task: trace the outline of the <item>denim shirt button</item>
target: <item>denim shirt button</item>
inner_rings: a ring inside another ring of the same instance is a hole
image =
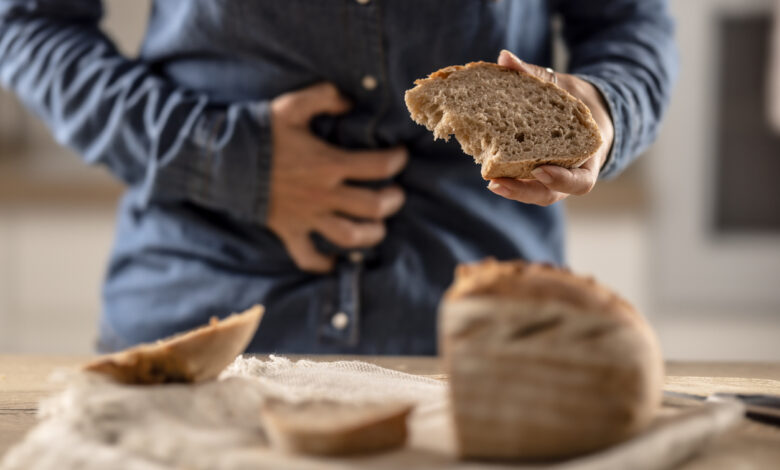
[[[335,313],[331,319],[331,324],[335,329],[339,330],[343,330],[348,326],[349,322],[349,318],[347,314],[343,312]]]
[[[360,263],[364,260],[364,256],[363,252],[359,251],[353,251],[349,252],[348,257],[351,262],[356,264]]]
[[[378,81],[377,80],[374,76],[370,75],[366,75],[362,78],[361,83],[363,87],[363,88],[370,91],[375,89],[378,85]]]

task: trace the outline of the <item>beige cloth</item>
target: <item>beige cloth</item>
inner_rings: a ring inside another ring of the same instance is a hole
[[[239,357],[216,381],[197,385],[123,386],[78,372],[65,373],[61,378],[67,384],[64,391],[43,401],[40,407],[40,422],[22,442],[10,451],[0,465],[0,470],[73,469],[106,469],[157,470],[178,468],[199,469],[272,469],[442,468],[473,469],[479,468],[640,469],[650,470],[666,468],[686,458],[740,419],[743,410],[739,404],[706,405],[689,409],[666,408],[653,427],[641,436],[600,453],[556,465],[517,466],[459,462],[454,458],[452,431],[448,418],[446,384],[441,381],[402,373],[360,362],[329,362],[293,361],[273,355],[268,361]],[[268,448],[258,412],[264,399],[271,396],[295,400],[321,398],[355,401],[402,400],[416,403],[417,407],[410,420],[411,441],[404,449],[376,456],[353,459],[312,459],[280,454]]]

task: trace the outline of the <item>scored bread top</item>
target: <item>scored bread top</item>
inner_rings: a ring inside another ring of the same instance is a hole
[[[529,172],[539,165],[554,164],[570,168],[577,167],[593,155],[602,144],[601,134],[586,105],[563,89],[556,85],[529,74],[487,62],[473,62],[463,66],[450,66],[434,72],[427,78],[415,81],[415,87],[406,92],[405,101],[413,119],[433,132],[435,138],[447,139],[454,134],[464,152],[474,157],[476,162],[482,165],[482,176],[486,179],[501,177],[534,178]]]
[[[444,296],[444,301],[453,301],[466,298],[483,297],[541,302],[556,301],[570,305],[585,312],[596,313],[629,323],[641,321],[641,317],[631,304],[623,299],[608,288],[598,283],[591,277],[579,276],[566,269],[558,268],[548,264],[528,263],[520,260],[506,261],[498,261],[491,258],[472,264],[462,264],[457,267],[454,281]]]

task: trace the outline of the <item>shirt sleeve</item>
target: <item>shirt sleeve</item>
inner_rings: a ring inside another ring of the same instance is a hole
[[[644,150],[652,143],[657,135],[662,116],[667,107],[673,82],[677,74],[677,53],[674,41],[674,25],[666,0],[558,0],[557,9],[563,19],[564,37],[570,52],[569,73],[575,74],[593,84],[603,95],[608,105],[615,128],[613,146],[601,173],[601,177],[610,178],[624,169]]]
[[[153,73],[144,62],[124,58],[98,26],[103,10],[101,0],[0,0],[0,83],[16,93],[25,104],[46,122],[57,141],[74,149],[88,163],[105,165],[120,180],[140,190],[142,204],[158,201],[187,201],[225,212],[245,221],[262,223],[266,217],[271,153],[269,107],[267,102],[216,103],[204,94],[184,89]]]

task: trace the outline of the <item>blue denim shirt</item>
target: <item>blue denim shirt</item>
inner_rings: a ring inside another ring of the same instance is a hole
[[[431,354],[436,352],[436,308],[456,264],[489,256],[563,263],[562,206],[540,207],[506,200],[488,191],[474,162],[453,142],[434,141],[430,133],[410,120],[402,96],[415,80],[443,66],[480,60],[493,61],[504,47],[528,62],[546,66],[551,62],[551,18],[559,13],[570,52],[569,70],[592,82],[605,97],[615,124],[615,142],[602,176],[616,175],[654,139],[676,69],[672,23],[665,0],[447,0],[257,0],[155,0],[140,57],[124,58],[98,26],[103,12],[100,0],[0,0],[0,80],[45,121],[58,141],[76,150],[90,164],[102,164],[128,187],[118,211],[117,236],[103,291],[100,350],[112,350],[162,337],[261,302],[268,310],[250,351],[326,353]],[[276,236],[265,227],[272,160],[268,101],[277,95],[321,81],[333,82],[355,105],[347,115],[317,119],[314,129],[323,138],[347,148],[381,148],[404,144],[410,151],[409,166],[395,179],[408,195],[403,209],[387,221],[387,237],[380,245],[359,255],[343,253],[334,272],[323,276],[298,271]],[[379,86],[369,90],[360,85],[364,75],[374,75]],[[336,329],[331,318],[340,311],[347,315],[346,326]]]

